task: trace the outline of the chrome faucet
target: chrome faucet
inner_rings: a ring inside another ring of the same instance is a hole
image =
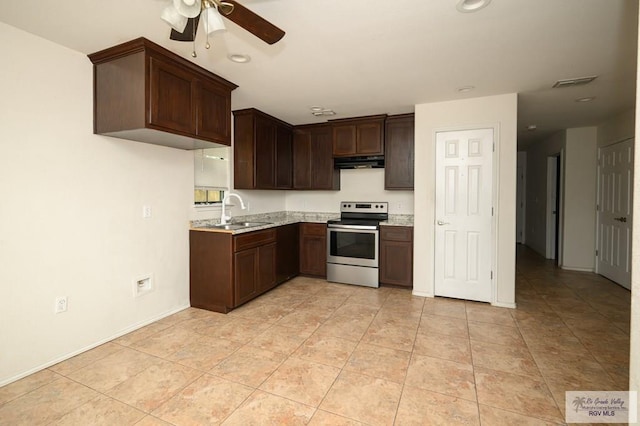
[[[231,220],[231,216],[226,214],[226,204],[229,198],[231,197],[235,197],[239,200],[241,207],[243,210],[246,208],[243,201],[239,195],[235,193],[229,192],[224,195],[222,202],[221,223],[222,224],[226,224]]]

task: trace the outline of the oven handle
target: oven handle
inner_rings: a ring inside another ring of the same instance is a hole
[[[328,228],[332,229],[351,230],[364,230],[376,232],[377,231],[377,227],[366,225],[346,225],[332,224],[328,224]]]

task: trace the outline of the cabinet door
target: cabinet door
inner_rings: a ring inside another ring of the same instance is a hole
[[[358,155],[383,155],[383,121],[376,121],[369,123],[362,123],[357,126],[356,149]]]
[[[304,274],[322,277],[326,277],[326,237],[312,236],[303,236],[301,240],[300,261],[300,272]]]
[[[194,94],[191,74],[177,67],[151,57],[150,62],[150,97],[149,101],[150,113],[149,119],[151,124],[166,129],[191,134],[195,133]]]
[[[228,112],[231,108],[231,100],[230,91],[212,82],[201,80],[197,80],[196,85],[196,134],[201,137],[215,142],[229,146],[231,145],[231,121]]]
[[[293,144],[293,185],[294,189],[311,189],[311,131],[308,129],[294,129]]]
[[[298,275],[299,271],[299,224],[290,224],[289,225],[279,226],[276,230],[276,281],[278,284],[286,281]]]
[[[339,189],[339,170],[334,169],[333,151],[331,127],[327,126],[318,127],[312,128],[311,133],[311,189],[323,189],[328,190]]]
[[[276,125],[272,121],[260,116],[255,116],[255,150],[256,178],[255,187],[258,189],[271,189],[275,188],[275,155]]]
[[[254,155],[254,120],[253,115],[247,114],[234,115],[234,141],[233,145],[234,155],[233,161],[234,185],[235,189],[255,189],[255,175],[254,170],[255,166]]]
[[[406,287],[412,287],[413,259],[413,228],[409,227],[382,226],[380,229],[380,260],[379,279],[381,283],[390,284]]]
[[[385,133],[385,189],[393,189],[414,190],[414,119],[413,115],[407,115],[398,117],[389,117],[387,120]]]
[[[352,156],[356,155],[357,125],[333,125],[332,131],[333,135],[333,156],[337,157],[344,156]]]
[[[303,274],[326,277],[326,254],[327,250],[326,233],[326,225],[314,223],[304,223],[300,225],[300,273]]]
[[[257,292],[261,293],[270,289],[276,285],[276,243],[271,243],[257,248],[258,252],[258,285]]]
[[[258,291],[258,278],[257,273],[259,265],[258,258],[258,248],[254,248],[234,253],[234,272],[235,294],[235,301],[234,306],[238,306],[252,299]]]
[[[278,189],[291,189],[293,186],[293,159],[292,132],[290,128],[283,125],[278,125],[276,133],[276,150],[275,159],[276,163],[275,182],[275,187]]]

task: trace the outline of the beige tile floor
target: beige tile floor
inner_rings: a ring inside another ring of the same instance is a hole
[[[527,249],[519,248],[517,268],[517,310],[458,300],[414,298],[409,291],[389,288],[371,289],[330,283],[300,276],[227,315],[190,308],[0,389],[0,425],[210,425],[296,425],[382,425],[475,424],[490,425],[563,424],[565,390],[626,390],[628,378],[630,292],[596,275],[559,270]]]

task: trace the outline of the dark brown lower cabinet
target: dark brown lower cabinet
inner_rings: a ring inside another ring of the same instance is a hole
[[[385,226],[380,226],[380,256],[379,279],[380,283],[412,288],[413,274],[413,227]]]
[[[276,283],[280,284],[298,275],[299,273],[299,224],[295,223],[276,227]]]
[[[225,313],[267,291],[276,285],[276,229],[269,229],[234,235],[220,232],[190,231],[190,306]]]
[[[326,277],[326,259],[327,247],[326,224],[316,223],[300,223],[300,274],[321,277]]]

